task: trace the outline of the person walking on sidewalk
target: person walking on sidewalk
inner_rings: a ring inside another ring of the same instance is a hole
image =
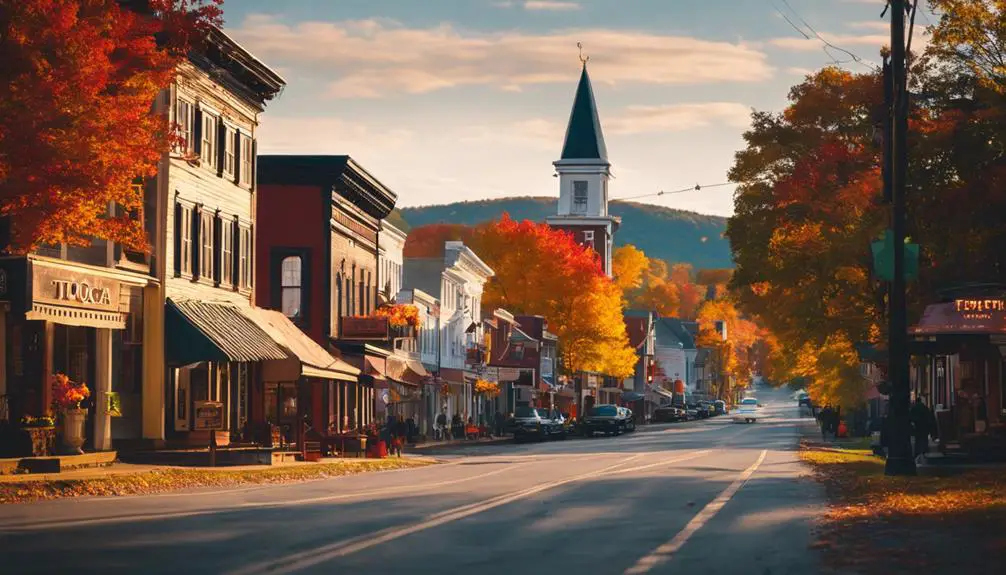
[[[444,440],[448,439],[447,434],[447,418],[446,414],[443,410],[436,418],[436,431],[439,439]]]
[[[502,437],[504,432],[504,418],[501,412],[497,410],[494,417],[494,423],[495,433],[496,437]]]
[[[935,427],[933,420],[934,416],[927,406],[923,403],[921,397],[917,397],[913,405],[910,414],[914,438],[914,455],[917,459],[920,455],[925,455],[928,451],[929,441],[929,437],[934,433]]]
[[[832,431],[833,418],[834,412],[830,405],[826,405],[821,411],[818,416],[822,437],[822,441],[827,441],[828,437],[828,433]]]

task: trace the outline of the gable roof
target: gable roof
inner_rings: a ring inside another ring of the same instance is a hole
[[[648,333],[648,318],[638,317],[634,317],[626,315],[623,319],[625,324],[630,346],[639,349],[646,341]]]
[[[658,345],[663,345],[667,342],[676,342],[681,344],[683,349],[696,349],[694,338],[686,326],[686,322],[676,318],[664,317],[657,319],[656,334]]]
[[[585,63],[582,70],[568,124],[560,160],[599,160],[607,162],[607,152],[591,83]]]

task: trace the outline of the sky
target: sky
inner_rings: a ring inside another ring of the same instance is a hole
[[[881,16],[884,0],[566,0],[225,0],[225,31],[287,81],[287,87],[260,118],[258,150],[262,154],[348,154],[399,196],[398,205],[404,207],[513,196],[559,196],[552,162],[558,159],[581,65],[577,42],[583,43],[614,175],[610,191],[613,200],[724,182],[753,110],[782,110],[790,87],[814,70],[837,61],[854,71],[867,71],[889,36]],[[732,185],[637,200],[706,214],[729,215],[733,212]],[[825,41],[854,55],[826,47]]]

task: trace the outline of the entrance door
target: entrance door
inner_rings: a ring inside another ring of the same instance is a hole
[[[174,369],[175,375],[175,390],[174,427],[175,431],[186,432],[190,430],[190,417],[189,408],[191,395],[190,376],[192,371],[188,368]]]

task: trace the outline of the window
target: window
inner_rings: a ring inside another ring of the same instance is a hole
[[[177,133],[179,141],[176,145],[176,151],[183,153],[191,153],[194,147],[193,133],[194,113],[194,108],[191,103],[181,99],[177,99],[175,109],[175,121]]]
[[[179,225],[179,233],[180,241],[178,242],[179,252],[176,257],[180,263],[180,268],[179,270],[182,275],[191,276],[193,272],[193,232],[192,226],[193,220],[191,209],[175,204],[178,211]]]
[[[221,283],[229,287],[233,287],[234,281],[234,235],[232,222],[228,221],[221,221],[221,248],[220,271],[220,279]]]
[[[201,214],[199,236],[201,249],[199,263],[199,274],[201,278],[213,280],[214,266],[214,219],[210,213]]]
[[[596,248],[595,247],[594,236],[594,230],[583,231],[583,236],[584,240],[583,241],[584,245],[592,249]]]
[[[572,210],[575,213],[585,213],[588,208],[588,181],[573,181],[573,187]]]
[[[234,130],[228,128],[223,129],[224,136],[224,140],[222,144],[223,150],[223,173],[228,176],[233,177],[235,168],[235,153]]]
[[[252,240],[251,229],[243,226],[240,230],[239,251],[239,288],[249,288],[252,284],[251,276],[252,270]]]
[[[240,137],[240,158],[239,183],[242,185],[250,185],[252,177],[252,166],[253,150],[252,141],[249,136],[242,134]]]
[[[282,260],[281,267],[281,310],[286,317],[295,320],[301,317],[302,306],[301,302],[302,292],[302,259],[298,256],[287,256]]]
[[[206,167],[213,168],[217,167],[216,147],[218,135],[217,128],[217,123],[218,119],[214,116],[204,111],[202,115],[201,146],[200,153],[201,161]]]

